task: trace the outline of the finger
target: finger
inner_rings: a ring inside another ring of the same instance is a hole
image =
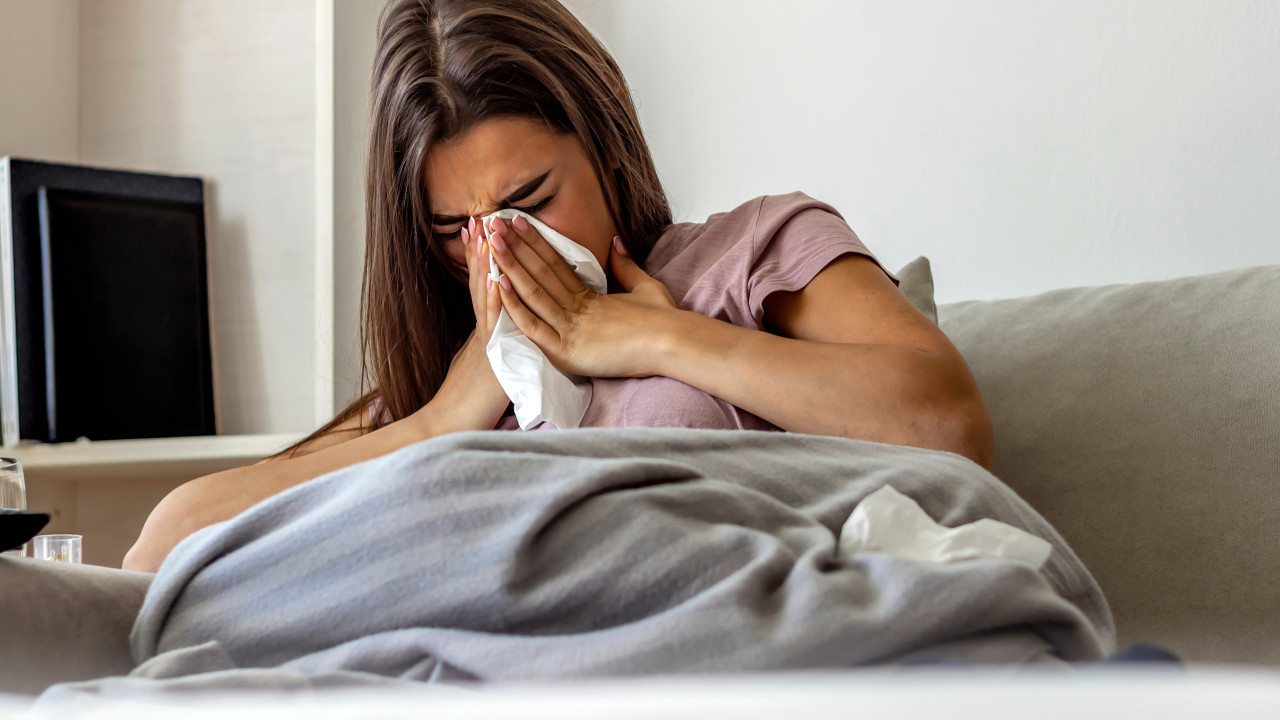
[[[500,287],[500,283],[496,283],[486,276],[487,291],[486,308],[486,341],[492,334],[498,322],[503,305],[498,293]]]
[[[624,290],[631,292],[640,284],[651,277],[643,271],[627,252],[620,238],[615,236],[610,253],[610,262],[615,277]]]
[[[564,308],[531,274],[514,256],[508,244],[509,231],[495,224],[495,228],[491,232],[490,239],[499,268],[509,280],[523,304],[535,313],[545,322],[557,325],[563,316]],[[567,292],[561,285],[560,292]]]
[[[527,307],[514,288],[509,276],[494,284],[498,289],[502,305],[518,328],[541,349],[558,347],[559,336],[555,329]]]
[[[474,224],[473,237],[473,243],[477,246],[474,258],[477,278],[476,300],[477,308],[477,326],[483,332],[486,342],[491,333],[492,326],[485,324],[492,308],[495,304],[500,306],[500,302],[495,292],[491,292],[489,286],[489,251],[478,222],[472,219]]]
[[[468,234],[472,248],[470,259],[474,266],[476,278],[474,286],[473,297],[477,302],[477,323],[485,316],[483,301],[487,294],[485,280],[489,270],[489,242],[479,221],[472,219],[473,224],[468,230]]]
[[[467,264],[469,278],[472,264],[472,248],[470,244],[472,237],[466,226],[460,230],[460,235],[462,242],[464,262]]]
[[[515,259],[530,277],[561,307],[566,307],[572,302],[573,294],[542,258],[519,235],[512,223],[495,219],[493,226],[494,233],[505,247],[505,252]]]
[[[480,260],[480,271],[483,277],[492,277],[496,279],[498,273],[492,272],[492,244],[486,241]]]
[[[467,266],[468,276],[468,284],[470,296],[476,316],[478,322],[480,318],[479,309],[477,302],[480,279],[474,250],[475,242],[467,228],[462,228],[461,233],[463,241],[464,255]]]
[[[478,223],[474,234],[476,238],[475,259],[481,284],[479,289],[483,289],[483,280],[489,273],[491,246],[490,238]]]
[[[571,293],[581,292],[585,287],[570,265],[542,235],[523,216],[517,215],[510,224],[515,234],[520,240],[519,246],[526,247],[539,257],[554,274],[563,286]],[[516,247],[512,249],[525,266],[530,267],[520,253],[521,247]]]

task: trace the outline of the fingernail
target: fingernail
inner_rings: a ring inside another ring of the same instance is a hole
[[[506,249],[506,244],[504,241],[503,237],[500,233],[496,233],[490,237],[490,241],[494,248],[499,252],[504,252]]]
[[[470,217],[468,220],[467,226],[466,228],[469,234],[474,237],[476,230],[476,223],[474,217]]]
[[[461,231],[461,238],[464,245],[466,247],[469,243],[470,236],[467,228],[464,227]]]
[[[528,221],[522,216],[518,215],[513,219],[512,223],[518,230],[523,231],[527,230],[529,226]]]
[[[500,232],[504,229],[505,224],[501,218],[494,218],[491,223],[491,232],[495,233]]]
[[[493,286],[493,281],[492,276],[486,275],[486,289],[491,291]]]
[[[512,287],[510,281],[506,275],[500,277],[500,282],[503,288],[509,291],[513,288]]]
[[[620,254],[625,255],[629,255],[619,236],[615,236],[613,242],[615,248]]]

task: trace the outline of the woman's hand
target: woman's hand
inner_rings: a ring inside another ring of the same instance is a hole
[[[461,232],[468,267],[469,285],[477,326],[451,362],[449,370],[439,391],[428,405],[430,414],[437,426],[444,422],[444,432],[493,429],[510,402],[493,372],[487,357],[485,347],[498,321],[502,307],[496,284],[489,281],[488,248],[478,223],[473,218]]]
[[[569,265],[524,218],[518,216],[512,221],[494,220],[489,238],[500,270],[506,275],[498,291],[503,305],[519,329],[536,344],[560,370],[590,377],[643,377],[654,374],[652,357],[663,325],[661,321],[678,308],[665,285],[645,273],[625,251],[619,239],[615,238],[608,257],[615,277],[626,292],[601,295],[582,284]]]
[[[490,280],[490,267],[488,245],[481,225],[473,217],[460,232],[467,261],[470,293],[477,324],[477,332],[484,343],[491,337],[500,316],[502,305],[498,295],[498,286]]]

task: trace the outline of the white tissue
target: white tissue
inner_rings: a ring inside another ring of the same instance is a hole
[[[544,354],[516,325],[504,308],[493,333],[486,345],[487,356],[500,384],[513,403],[517,419],[522,430],[527,430],[542,421],[548,421],[560,429],[571,429],[579,426],[592,397],[592,387],[589,379],[564,373],[554,367]],[[509,221],[518,215],[528,221],[574,270],[580,280],[597,293],[607,293],[607,276],[593,254],[528,214],[515,209],[504,209],[482,218],[483,226],[489,230],[493,219],[500,218]],[[502,278],[491,250],[490,275],[496,282]]]
[[[937,523],[914,501],[887,485],[863,498],[842,528],[839,540],[839,553],[847,557],[859,552],[880,552],[917,561],[946,563],[983,558],[1001,558],[1025,562],[1039,569],[1049,557],[1052,547],[1049,542],[1005,523],[989,519],[984,519],[954,528],[947,528]]]

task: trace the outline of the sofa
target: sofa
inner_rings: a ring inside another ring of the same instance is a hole
[[[1259,267],[1156,282],[1057,290],[1029,297],[935,305],[929,261],[921,257],[899,271],[903,293],[946,332],[969,362],[987,402],[996,434],[995,473],[1059,529],[1104,589],[1115,617],[1121,646],[1150,642],[1170,649],[1191,663],[1280,665],[1280,343],[1280,266]],[[35,693],[51,683],[127,673],[133,666],[126,636],[149,583],[149,575],[89,567],[49,567],[35,561],[0,557],[0,691]]]
[[[1058,290],[1020,299],[963,302],[939,307],[939,322],[972,367],[992,417],[996,442],[994,472],[1060,530],[1103,588],[1116,621],[1120,645],[1154,642],[1193,662],[1280,665],[1280,266],[1266,266],[1163,281]]]

